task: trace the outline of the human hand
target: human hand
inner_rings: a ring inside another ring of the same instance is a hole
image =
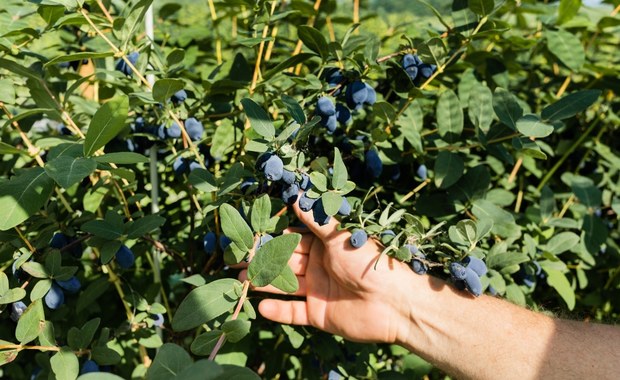
[[[382,342],[395,343],[408,334],[410,304],[407,296],[415,286],[415,281],[420,281],[406,264],[386,256],[379,258],[382,247],[372,239],[359,249],[354,249],[349,242],[351,234],[345,230],[341,231],[337,229],[338,223],[333,217],[328,225],[320,226],[313,221],[311,212],[302,212],[296,203],[293,208],[301,221],[309,227],[310,232],[303,233],[301,241],[288,263],[298,278],[299,288],[295,295],[304,296],[305,300],[288,300],[266,299],[260,302],[259,311],[263,316],[274,321],[287,324],[310,325],[353,341],[364,342]],[[267,286],[255,290],[283,294],[275,287]],[[240,275],[244,280],[247,276],[244,270]],[[379,263],[374,267],[378,257]]]

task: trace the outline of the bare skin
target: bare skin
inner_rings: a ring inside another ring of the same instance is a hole
[[[620,328],[610,326],[553,319],[489,296],[475,298],[454,289],[439,279],[417,275],[405,264],[383,256],[374,270],[373,266],[380,252],[380,246],[370,239],[361,249],[353,249],[349,243],[350,233],[337,230],[337,221],[333,220],[323,227],[313,222],[311,214],[302,212],[296,206],[294,210],[311,231],[304,234],[289,263],[299,280],[300,288],[296,295],[305,296],[305,301],[266,299],[259,304],[259,312],[266,318],[285,324],[310,325],[356,342],[381,342],[399,344],[458,378],[485,379],[595,379],[616,379],[620,377]],[[269,286],[258,290],[274,293],[282,292]]]

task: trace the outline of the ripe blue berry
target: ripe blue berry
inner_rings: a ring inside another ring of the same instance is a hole
[[[73,275],[70,279],[62,281],[56,280],[56,284],[66,291],[71,294],[75,294],[80,291],[81,285],[81,284],[78,278],[74,276]]]
[[[371,149],[365,152],[365,162],[366,172],[373,178],[377,178],[380,176],[383,169],[383,164],[381,160],[377,151],[373,149]]]
[[[27,308],[27,307],[24,302],[20,301],[18,301],[11,304],[11,309],[10,318],[15,322],[17,322],[23,313]]]
[[[321,116],[328,116],[335,115],[336,111],[335,105],[334,104],[330,98],[326,97],[322,97],[317,100],[317,114]]]
[[[192,141],[197,141],[201,139],[204,131],[204,127],[203,124],[196,119],[194,118],[187,118],[189,119],[185,120],[185,125],[186,131],[188,135]]]
[[[428,269],[428,267],[420,260],[416,258],[414,258],[411,263],[413,271],[417,274],[419,275],[423,275],[427,273]]]
[[[305,191],[311,187],[311,184],[310,177],[306,174],[305,173],[301,175],[301,180],[299,185],[301,189]]]
[[[295,173],[292,171],[291,171],[284,169],[283,172],[281,180],[283,182],[286,184],[291,185],[295,182],[296,178]]]
[[[355,248],[359,248],[363,246],[367,241],[368,237],[367,233],[363,230],[361,229],[357,229],[355,230],[354,230],[350,238],[350,242],[353,247]]]
[[[271,156],[267,159],[265,163],[263,172],[266,178],[271,181],[276,181],[281,179],[283,174],[283,163],[281,159],[275,154],[271,154]]]
[[[342,104],[338,103],[336,106],[336,113],[335,115],[338,122],[344,125],[345,125],[351,122],[352,118],[350,110]]]
[[[131,76],[133,72],[133,70],[129,66],[123,59],[119,59],[116,63],[115,68],[122,73],[127,76]],[[129,54],[128,53],[127,57],[130,62],[135,66],[139,56],[139,52],[133,52]]]
[[[367,92],[367,96],[364,102],[365,103],[369,105],[373,105],[376,101],[376,92],[374,88],[367,83],[365,83],[366,88]]]
[[[480,278],[476,272],[469,268],[464,268],[466,269],[465,274],[465,278],[464,278],[467,289],[475,296],[480,296],[482,292],[482,287],[481,283]]]
[[[407,74],[412,81],[415,81],[418,76],[418,67],[416,66],[411,66],[405,69],[405,70]]]
[[[220,235],[219,242],[220,247],[223,252],[232,242],[232,240],[226,236],[224,235]]]
[[[182,134],[180,126],[175,122],[173,122],[171,126],[165,130],[165,133],[166,137],[171,138],[180,138]]]
[[[416,66],[419,64],[418,60],[417,55],[407,54],[403,56],[402,65],[402,67],[405,69],[412,66]]]
[[[358,80],[353,82],[347,86],[346,95],[347,106],[352,109],[359,109],[365,101],[368,95],[366,85],[362,82]]]
[[[64,302],[64,294],[62,290],[59,286],[54,283],[53,282],[51,287],[47,293],[44,298],[45,303],[49,308],[54,310],[60,307]]]
[[[478,276],[482,276],[486,274],[487,272],[487,267],[485,263],[480,259],[474,256],[467,256],[463,261],[464,264],[466,264],[466,267],[472,269]]]
[[[412,255],[414,255],[418,254],[419,250],[419,248],[414,244],[406,244],[405,247],[407,247]]]
[[[450,272],[453,277],[458,280],[464,280],[466,277],[466,269],[462,264],[455,262],[454,262],[450,264]]]
[[[497,291],[493,286],[489,285],[487,289],[491,295],[495,296],[497,295]]]
[[[210,231],[205,234],[205,235],[203,239],[203,247],[204,251],[208,254],[213,254],[211,253],[215,252],[216,246],[216,242],[217,238],[215,233],[211,231]]]
[[[162,327],[165,320],[164,316],[160,313],[159,313],[155,315],[155,318],[153,322],[153,325],[157,327]]]
[[[325,211],[322,200],[318,199],[314,204],[312,208],[313,216],[314,221],[320,225],[324,225],[328,224],[331,218]]]
[[[86,374],[89,373],[93,373],[100,372],[100,369],[98,365],[95,361],[91,360],[86,360],[82,366],[82,368],[80,371],[80,375]]]
[[[285,188],[282,192],[282,198],[285,203],[289,205],[290,205],[294,204],[298,197],[299,189],[298,185],[296,184],[292,184]]]
[[[324,76],[328,84],[333,87],[341,83],[344,79],[344,77],[342,73],[339,69],[335,68],[330,68],[325,71],[325,75]]]
[[[174,104],[179,104],[185,101],[186,100],[188,95],[184,89],[178,91],[172,95],[171,100]]]
[[[422,180],[426,180],[427,178],[427,167],[423,164],[421,164],[418,168],[416,172],[416,173]]]
[[[312,198],[308,197],[306,192],[304,192],[300,198],[299,201],[299,206],[302,211],[306,212],[310,211],[313,207],[313,206],[317,199]]]
[[[258,241],[256,246],[255,249],[257,251],[265,244],[269,241],[273,239],[273,236],[269,234],[265,234],[260,236],[259,241]]]
[[[121,268],[127,269],[133,266],[135,261],[135,256],[133,252],[126,245],[122,245],[116,253],[115,255],[116,261]]]
[[[347,199],[343,197],[343,199],[340,207],[338,211],[338,214],[343,216],[347,216],[350,215],[352,208],[351,210],[351,206]]]
[[[61,233],[55,233],[49,243],[50,247],[53,248],[60,249],[64,247],[69,243],[69,239],[68,238],[65,234]]]
[[[197,169],[201,168],[201,164],[194,160],[189,160],[188,163],[189,161],[188,167],[190,172]],[[205,159],[205,164],[208,164],[206,160]]]
[[[177,175],[178,176],[180,176],[187,172],[189,168],[188,161],[184,158],[180,156],[175,159],[175,160],[173,164],[173,169]]]

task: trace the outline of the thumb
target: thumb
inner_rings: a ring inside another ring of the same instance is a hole
[[[317,237],[323,241],[327,240],[337,234],[344,233],[338,230],[339,222],[335,217],[329,217],[328,223],[324,225],[321,225],[315,221],[313,215],[314,209],[307,212],[302,211],[299,207],[299,203],[297,200],[292,206],[295,213],[301,222],[307,226]],[[302,194],[300,191],[298,198],[299,200]]]

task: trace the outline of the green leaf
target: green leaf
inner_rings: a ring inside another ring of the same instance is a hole
[[[303,335],[296,330],[295,327],[288,325],[283,325],[285,324],[281,325],[280,326],[287,336],[293,348],[297,349],[301,346],[305,339],[304,335]]]
[[[523,110],[517,101],[516,97],[511,93],[501,87],[497,87],[493,95],[493,108],[497,116],[501,122],[512,129],[516,129],[516,121],[523,116]]]
[[[84,155],[89,157],[119,134],[125,126],[125,122],[128,114],[129,102],[127,96],[123,96],[112,99],[99,108],[95,113],[90,123],[85,137],[84,148]]]
[[[117,239],[121,237],[124,231],[116,226],[104,220],[93,220],[83,224],[81,227],[82,231],[87,232],[104,239],[111,240]]]
[[[292,233],[279,236],[267,242],[256,253],[248,268],[248,278],[254,286],[259,287],[269,285],[283,270],[295,249],[301,240],[301,235],[296,233]]]
[[[325,175],[321,173],[314,171],[310,173],[310,179],[312,184],[318,191],[323,192],[327,191],[327,179]]]
[[[33,168],[21,171],[18,175],[13,176],[10,180],[0,184],[0,210],[2,210],[2,217],[0,221],[0,230],[5,231],[18,225],[37,212],[46,203],[50,196],[54,186],[54,182],[45,172],[44,168]]]
[[[469,9],[478,15],[483,16],[490,14],[493,10],[495,5],[493,0],[468,0]]]
[[[582,4],[581,0],[561,0],[558,9],[558,15],[557,24],[560,25],[569,21],[577,15],[580,8]]]
[[[445,141],[454,142],[458,140],[463,130],[464,121],[463,116],[463,112],[457,95],[451,90],[445,90],[439,97],[437,105],[437,125],[439,134]]]
[[[131,224],[127,230],[127,234],[128,238],[132,239],[136,239],[155,230],[160,227],[166,222],[166,218],[156,215],[148,215],[136,220]]]
[[[42,299],[47,293],[51,287],[52,283],[52,280],[48,279],[43,279],[39,281],[38,281],[31,291],[30,296],[31,301],[36,301],[34,300]]]
[[[268,194],[263,194],[255,200],[252,206],[251,215],[251,224],[254,231],[260,233],[266,232],[270,228],[271,206],[271,202],[270,198]]]
[[[79,373],[79,363],[76,355],[72,351],[65,347],[62,348],[62,349],[52,356],[50,360],[50,364],[51,368],[55,375],[57,379],[69,380],[73,380],[77,378]]]
[[[269,80],[275,75],[283,73],[285,69],[292,67],[304,62],[309,59],[316,56],[314,54],[308,53],[301,53],[288,58],[283,61],[270,70],[263,76],[264,80]]]
[[[292,97],[284,94],[281,99],[288,111],[291,116],[297,123],[301,125],[305,124],[307,120],[304,112],[302,108],[296,100]]]
[[[580,112],[582,112],[595,102],[601,96],[601,90],[582,90],[570,94],[544,108],[541,114],[543,119],[552,120],[562,120],[573,116]]]
[[[283,291],[288,293],[292,293],[296,292],[299,288],[299,283],[297,277],[289,266],[285,266],[281,273],[271,282],[271,285]]]
[[[334,148],[334,159],[332,181],[332,189],[339,190],[345,186],[347,182],[348,178],[348,174],[347,169],[342,159],[340,152],[338,148]]]
[[[152,92],[153,94],[153,99],[163,104],[166,104],[172,96],[175,93],[183,89],[185,85],[183,81],[179,79],[160,79],[154,83]]]
[[[440,188],[447,188],[456,183],[463,174],[464,170],[464,163],[460,156],[456,153],[443,151],[438,154],[434,167],[435,175],[435,185]]]
[[[112,153],[109,153],[99,156],[93,158],[96,162],[101,163],[128,164],[146,163],[149,162],[149,158],[141,154],[132,152],[116,152]]]
[[[203,356],[207,356],[211,353],[217,342],[223,333],[221,330],[212,330],[198,336],[192,343],[190,348],[192,353],[196,355]]]
[[[18,321],[15,333],[16,339],[22,344],[28,343],[36,339],[43,329],[45,322],[45,317],[43,307],[41,300],[36,300],[31,303],[24,312]]]
[[[547,281],[548,285],[554,288],[566,303],[569,309],[572,310],[575,306],[575,294],[573,289],[570,283],[566,277],[563,273],[554,269],[542,267],[547,274]]]
[[[56,57],[46,62],[44,65],[46,67],[64,62],[81,61],[85,59],[99,59],[113,56],[115,52],[80,52],[78,53],[68,54],[64,54]]]
[[[78,183],[95,171],[97,163],[94,159],[88,158],[74,158],[66,155],[62,155],[44,165],[46,173],[58,183],[62,187],[66,189],[77,183]]]
[[[560,254],[571,249],[579,243],[580,238],[576,233],[565,231],[567,232],[562,232],[552,237],[549,241],[545,246],[546,251],[555,255]]]
[[[248,250],[252,249],[254,241],[254,237],[252,231],[238,211],[232,206],[228,204],[222,204],[220,207],[220,216],[223,233],[241,248],[245,248]]]
[[[18,301],[22,299],[26,296],[26,290],[18,287],[19,288],[14,288],[7,291],[0,296],[0,304],[7,304],[12,303]]]
[[[325,38],[322,33],[313,27],[304,25],[300,25],[297,29],[298,38],[312,51],[318,54],[324,60],[326,59],[329,53],[329,49],[328,44]]]
[[[0,154],[24,154],[28,155],[27,151],[24,151],[20,149],[13,147],[13,146],[3,142],[0,142]]]
[[[582,67],[585,62],[585,51],[578,36],[575,34],[565,30],[560,29],[556,31],[548,30],[544,31],[543,35],[545,36],[548,50],[562,63],[571,70],[576,72]]]
[[[105,372],[92,372],[94,373],[89,373],[82,375],[79,376],[77,380],[123,380],[123,378],[114,374]]]
[[[10,350],[6,350],[0,351],[0,366],[10,363],[16,359],[18,355],[20,350],[16,349],[8,349]]]
[[[191,171],[188,178],[189,183],[199,190],[205,192],[212,192],[218,190],[217,182],[215,178],[212,173],[205,169],[201,168],[198,168]]]
[[[4,272],[5,271],[0,271],[0,295],[1,295],[8,291],[10,288],[8,277]]]
[[[600,189],[596,187],[591,179],[587,177],[579,176],[573,176],[570,185],[573,192],[577,197],[581,203],[588,207],[597,208],[601,205],[602,199],[602,193]]]
[[[468,107],[468,115],[472,123],[478,128],[485,133],[487,134],[492,123],[494,114],[493,107],[493,95],[490,89],[484,85],[476,85],[471,90],[469,94]]]
[[[230,379],[241,380],[259,380],[261,379],[258,375],[248,368],[236,365],[227,365],[225,364],[221,366],[224,370],[224,373],[216,377],[214,380],[226,380]]]
[[[214,281],[194,289],[187,296],[180,304],[172,320],[172,326],[175,331],[185,331],[199,326],[225,313],[234,307],[239,297],[237,291],[240,287],[241,283],[235,279],[229,278]]]
[[[34,261],[24,263],[21,267],[21,269],[25,271],[27,273],[36,278],[47,278],[51,276],[51,275],[46,268],[46,267],[39,263]]]
[[[247,320],[236,319],[236,320],[225,321],[221,328],[225,334],[228,341],[235,343],[239,341],[245,337],[249,333],[251,326],[251,322]]]
[[[146,376],[147,380],[167,380],[176,379],[177,375],[192,364],[192,359],[185,349],[175,344],[167,343],[160,348],[147,372]]]
[[[269,140],[273,139],[275,135],[275,128],[268,114],[264,110],[264,109],[257,104],[252,100],[248,98],[241,99],[241,101],[244,111],[248,118],[249,118],[251,127],[253,128],[255,132]]]
[[[532,114],[527,114],[518,119],[516,123],[516,127],[519,132],[529,137],[541,138],[549,136],[554,130],[553,126],[542,122],[539,116]]]
[[[505,237],[511,237],[516,238],[521,235],[521,228],[515,222],[515,220],[512,214],[487,200],[480,199],[473,202],[471,210],[476,218],[481,219],[489,219],[493,221],[492,233]]]
[[[115,350],[105,345],[98,345],[93,347],[91,352],[92,358],[95,361],[100,365],[114,365],[119,363],[122,359],[121,355]]]
[[[330,216],[336,215],[338,211],[342,204],[343,199],[341,195],[333,191],[329,191],[322,194],[321,197],[325,211]]]

